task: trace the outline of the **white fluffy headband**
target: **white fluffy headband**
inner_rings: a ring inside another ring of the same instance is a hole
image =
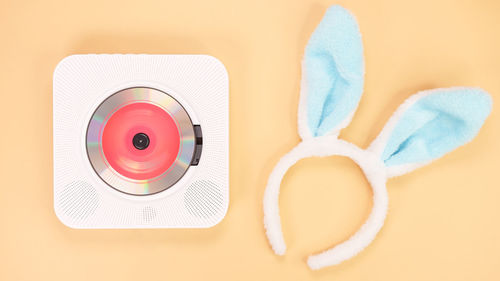
[[[299,132],[302,142],[281,158],[269,177],[264,197],[264,222],[268,239],[275,253],[279,255],[284,255],[286,248],[281,228],[278,201],[280,186],[283,177],[289,168],[302,158],[315,156],[320,157],[336,155],[348,157],[355,161],[363,171],[373,190],[373,208],[367,220],[361,228],[346,241],[319,254],[310,256],[307,263],[311,269],[319,269],[326,266],[335,265],[356,255],[371,243],[383,225],[387,213],[388,201],[386,182],[388,178],[405,174],[438,158],[473,139],[491,110],[491,97],[482,89],[461,87],[423,91],[414,95],[404,102],[392,116],[379,135],[366,150],[338,138],[339,131],[349,124],[363,91],[364,71],[363,50],[358,26],[353,16],[346,10],[339,6],[332,6],[327,11],[323,19],[311,37],[305,50],[302,68],[302,77],[298,124]]]

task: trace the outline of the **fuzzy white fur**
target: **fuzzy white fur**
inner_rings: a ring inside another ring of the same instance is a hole
[[[286,250],[286,245],[282,234],[278,203],[279,197],[280,184],[287,170],[301,159],[308,157],[322,157],[336,155],[348,157],[357,163],[364,172],[366,177],[373,189],[373,209],[365,224],[352,236],[346,241],[334,247],[319,254],[310,256],[307,263],[311,269],[319,269],[326,266],[335,265],[354,256],[370,244],[383,225],[388,207],[388,198],[385,185],[386,181],[385,167],[376,155],[369,151],[363,150],[352,144],[339,139],[335,136],[325,136],[310,139],[303,141],[282,158],[274,169],[269,178],[264,198],[264,221],[267,236],[273,249],[276,254],[283,255]]]
[[[388,200],[386,188],[386,180],[392,177],[402,175],[429,163],[430,161],[390,166],[386,166],[382,160],[382,155],[392,133],[404,114],[417,102],[426,96],[438,93],[468,91],[474,88],[453,87],[455,88],[428,90],[416,94],[407,99],[396,111],[378,136],[366,150],[360,148],[337,137],[338,131],[342,128],[344,123],[348,124],[352,116],[350,116],[332,131],[332,135],[314,137],[301,130],[302,141],[279,161],[269,178],[264,197],[264,222],[268,238],[272,247],[276,254],[283,255],[287,249],[283,237],[278,206],[280,185],[287,170],[301,159],[308,157],[322,157],[336,155],[348,157],[357,163],[363,171],[373,190],[373,209],[365,224],[352,236],[346,241],[334,247],[319,254],[310,256],[307,263],[311,269],[319,269],[326,266],[335,265],[354,256],[370,244],[383,225],[388,207]],[[299,116],[299,124],[306,124],[305,106],[301,105],[304,112]],[[309,130],[304,125],[303,130]]]
[[[352,236],[347,240],[326,251],[309,257],[308,264],[311,269],[319,269],[326,266],[335,265],[354,256],[370,244],[384,224],[388,206],[388,199],[386,187],[386,179],[405,174],[433,160],[403,161],[386,165],[387,161],[382,159],[386,145],[395,146],[390,140],[397,141],[401,131],[397,125],[404,114],[423,98],[436,93],[457,92],[476,92],[478,103],[470,105],[482,114],[472,114],[468,111],[463,111],[464,107],[453,107],[459,112],[472,118],[466,132],[458,132],[459,137],[452,142],[448,139],[443,143],[451,145],[438,147],[444,153],[471,139],[477,132],[491,110],[491,102],[487,93],[479,89],[467,88],[459,88],[437,89],[418,93],[405,101],[392,116],[380,134],[366,150],[361,149],[353,144],[338,139],[339,131],[350,123],[359,102],[351,110],[352,104],[348,103],[339,105],[334,110],[342,106],[348,106],[349,114],[341,110],[341,117],[346,116],[342,121],[333,124],[326,134],[322,131],[319,137],[317,132],[312,132],[308,122],[308,95],[316,93],[308,93],[308,75],[314,75],[319,71],[331,71],[331,69],[313,68],[306,72],[304,61],[302,61],[302,71],[301,90],[298,117],[298,128],[302,142],[281,158],[269,177],[264,197],[264,222],[268,239],[275,253],[282,256],[285,252],[286,248],[281,227],[279,208],[279,194],[281,182],[287,170],[301,159],[308,157],[322,157],[336,155],[348,157],[355,161],[363,171],[373,190],[373,208],[370,215],[364,225]],[[355,32],[350,27],[356,26],[358,34],[359,30],[348,11],[338,6],[332,6],[323,20],[328,24],[340,24],[342,30],[349,30]],[[346,80],[361,84],[363,80],[349,79],[343,65],[336,65],[336,69]],[[333,48],[328,54],[334,62],[339,61]],[[327,36],[323,39],[330,43],[335,40],[322,33],[317,36]],[[342,22],[331,22],[332,18],[337,16],[346,21]],[[470,99],[463,99],[456,103],[475,103]],[[423,158],[416,157],[413,159],[432,159],[439,158],[438,153],[434,153],[435,157]],[[426,127],[441,132],[442,127],[432,127]],[[359,64],[347,65],[357,69]],[[401,128],[408,129],[407,124],[403,123]],[[338,44],[349,44],[353,42],[341,42]],[[311,44],[318,44],[317,38]],[[423,153],[417,149],[417,156]],[[454,104],[455,100],[450,100],[450,104]],[[356,93],[350,98],[357,98]],[[360,71],[354,71],[358,76]],[[317,47],[322,50],[322,46]]]
[[[304,61],[302,61],[302,71],[300,91],[300,97],[298,109],[298,131],[300,136],[303,140],[312,138],[313,136],[310,130],[308,125],[307,112],[307,95],[308,97],[307,88],[307,81],[305,69],[304,65]]]

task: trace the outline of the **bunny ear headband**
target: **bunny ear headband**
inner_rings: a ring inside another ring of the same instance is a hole
[[[409,98],[400,106],[387,123],[380,134],[366,150],[338,138],[339,131],[349,124],[363,91],[364,71],[363,51],[360,32],[354,17],[346,10],[339,6],[332,6],[327,11],[323,19],[311,37],[306,48],[302,65],[302,77],[298,125],[302,141],[279,161],[269,177],[264,197],[264,222],[268,239],[275,253],[279,255],[284,255],[286,248],[281,228],[278,202],[280,183],[287,170],[299,160],[308,157],[322,157],[336,155],[348,157],[355,161],[363,171],[373,190],[373,208],[367,220],[361,228],[346,241],[319,254],[310,256],[307,263],[311,269],[319,269],[326,266],[335,265],[354,256],[369,245],[384,224],[388,206],[388,198],[386,184],[388,178],[405,174],[438,158],[471,140],[477,133],[491,110],[491,97],[482,89],[460,87],[422,91]]]

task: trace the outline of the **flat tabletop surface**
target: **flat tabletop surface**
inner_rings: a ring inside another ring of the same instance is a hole
[[[0,66],[1,103],[0,174],[3,181],[0,199],[0,280],[355,280],[500,280],[500,145],[500,114],[497,109],[500,99],[500,2],[491,0],[471,1],[320,1],[263,0],[241,1],[0,1]],[[226,218],[214,228],[199,230],[73,230],[60,223],[54,213],[52,195],[52,73],[58,62],[67,55],[86,53],[210,54],[220,59],[228,70],[230,82],[230,206]],[[365,50],[366,70],[365,91],[353,121],[339,136],[362,147],[368,146],[400,103],[419,90],[453,86],[479,86],[491,93],[494,102],[493,111],[478,135],[472,142],[429,165],[404,176],[388,181],[389,211],[386,223],[373,244],[356,257],[338,266],[312,272],[306,265],[306,257],[341,242],[354,233],[365,220],[371,208],[371,190],[361,171],[351,160],[340,157],[302,160],[288,172],[283,183],[280,200],[283,228],[289,248],[284,258],[274,255],[265,237],[263,225],[262,198],[268,175],[279,158],[299,142],[296,117],[299,97],[300,63],[306,41],[328,6],[335,3],[343,5],[358,18]]]

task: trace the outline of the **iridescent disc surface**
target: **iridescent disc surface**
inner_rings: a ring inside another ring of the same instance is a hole
[[[92,166],[99,177],[112,187],[122,192],[135,195],[145,195],[157,193],[169,188],[183,176],[189,167],[195,150],[194,133],[193,125],[187,112],[173,97],[161,91],[150,88],[139,87],[122,90],[114,94],[101,103],[92,116],[87,129],[86,142],[88,156]]]

